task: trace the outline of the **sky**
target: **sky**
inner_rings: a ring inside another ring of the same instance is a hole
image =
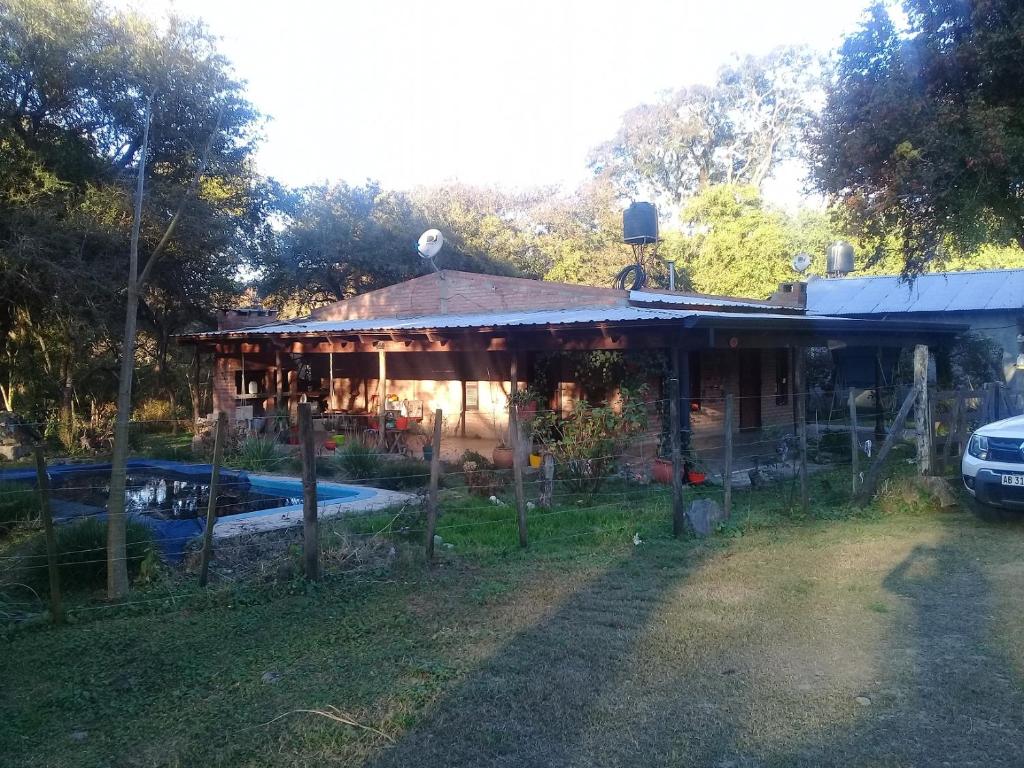
[[[780,44],[806,43],[824,51],[835,50],[843,34],[855,28],[868,0],[627,0],[623,2],[560,0],[475,0],[356,2],[349,0],[120,0],[116,6],[130,6],[157,18],[172,10],[184,16],[200,16],[223,41],[222,50],[233,62],[255,106],[270,118],[257,160],[260,170],[292,186],[338,180],[360,183],[371,177],[394,189],[450,181],[518,187],[553,184],[571,186],[586,178],[588,151],[614,134],[623,111],[656,98],[661,91],[712,79],[716,70],[735,53],[763,53]],[[788,205],[802,194],[801,169],[789,166],[767,189],[768,196]]]

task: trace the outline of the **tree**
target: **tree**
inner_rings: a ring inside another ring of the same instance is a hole
[[[157,318],[161,295],[193,288],[182,276],[219,273],[218,261],[233,259],[250,191],[250,161],[258,118],[208,32],[199,24],[171,17],[161,29],[135,14],[113,14],[95,0],[12,0],[0,6],[0,151],[7,172],[0,171],[0,267],[12,278],[11,309],[1,314],[9,358],[26,355],[16,344],[27,336],[19,330],[42,324],[34,334],[45,361],[56,340],[65,360],[90,356],[90,345],[102,343],[121,364],[110,373],[118,388],[118,413],[109,506],[108,591],[115,598],[127,590],[124,554],[124,473],[136,351],[138,306],[149,307],[145,317]],[[72,380],[70,363],[60,366],[65,400]],[[118,307],[125,319],[120,350],[115,342]],[[191,234],[188,240],[174,238],[178,229]]]
[[[903,0],[907,29],[897,28],[883,4],[873,5],[860,29],[844,41],[814,144],[814,165],[818,186],[845,207],[856,233],[877,242],[894,235],[904,273],[913,274],[952,251],[970,252],[982,244],[1024,243],[1024,89],[1024,6],[1014,0]]]
[[[815,95],[819,90],[820,64],[806,48],[778,48],[763,57],[746,56],[721,69],[713,86],[686,86],[654,104],[642,104],[626,113],[616,136],[593,152],[590,165],[595,172],[612,180],[621,195],[632,198],[652,195],[667,207],[678,207],[683,200],[716,183],[762,185],[779,162],[800,152],[802,135],[814,114]]]
[[[700,292],[766,299],[784,281],[795,277],[790,265],[794,253],[805,251],[814,255],[822,254],[831,237],[826,215],[805,211],[794,217],[766,206],[755,187],[748,185],[715,185],[689,200],[682,214],[685,236],[672,235],[667,245],[681,255],[681,262],[690,286]]]
[[[340,182],[333,185],[314,186],[283,194],[280,203],[284,224],[272,247],[263,255],[260,273],[261,293],[289,311],[300,312],[426,273],[431,268],[417,255],[416,242],[422,231],[438,225],[446,236],[446,245],[437,260],[442,268],[509,274],[515,270],[483,253],[467,253],[461,248],[459,235],[434,218],[427,219],[406,193],[386,191],[372,181],[359,188]]]

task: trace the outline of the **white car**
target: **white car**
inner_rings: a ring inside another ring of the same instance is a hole
[[[966,489],[978,503],[990,506],[1024,510],[1024,416],[1017,416],[983,426],[972,434],[962,460],[962,477]]]

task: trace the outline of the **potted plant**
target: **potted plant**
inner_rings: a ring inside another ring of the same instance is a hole
[[[492,456],[492,461],[495,467],[499,469],[507,469],[512,468],[514,452],[512,448],[503,440],[493,449]]]
[[[533,389],[528,387],[524,389],[513,391],[508,398],[510,405],[515,407],[520,422],[525,423],[529,423],[533,421],[537,414],[540,395]]]

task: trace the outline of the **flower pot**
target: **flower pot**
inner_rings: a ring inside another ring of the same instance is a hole
[[[529,463],[531,468],[536,469],[540,469],[542,462],[542,456],[539,454],[531,453],[529,457]]]
[[[323,444],[324,449],[332,452],[336,450],[337,446],[336,442],[332,439],[326,439]]]
[[[395,420],[395,428],[401,431],[409,429],[409,421],[408,417],[402,416],[398,416]]]
[[[686,476],[687,482],[693,485],[703,485],[706,481],[706,473],[698,470],[690,469],[686,471]]]
[[[672,461],[667,459],[659,458],[654,460],[651,469],[652,480],[657,483],[668,485],[672,484]]]
[[[497,469],[508,469],[513,467],[513,450],[509,447],[499,445],[495,447],[492,453],[492,461]]]

